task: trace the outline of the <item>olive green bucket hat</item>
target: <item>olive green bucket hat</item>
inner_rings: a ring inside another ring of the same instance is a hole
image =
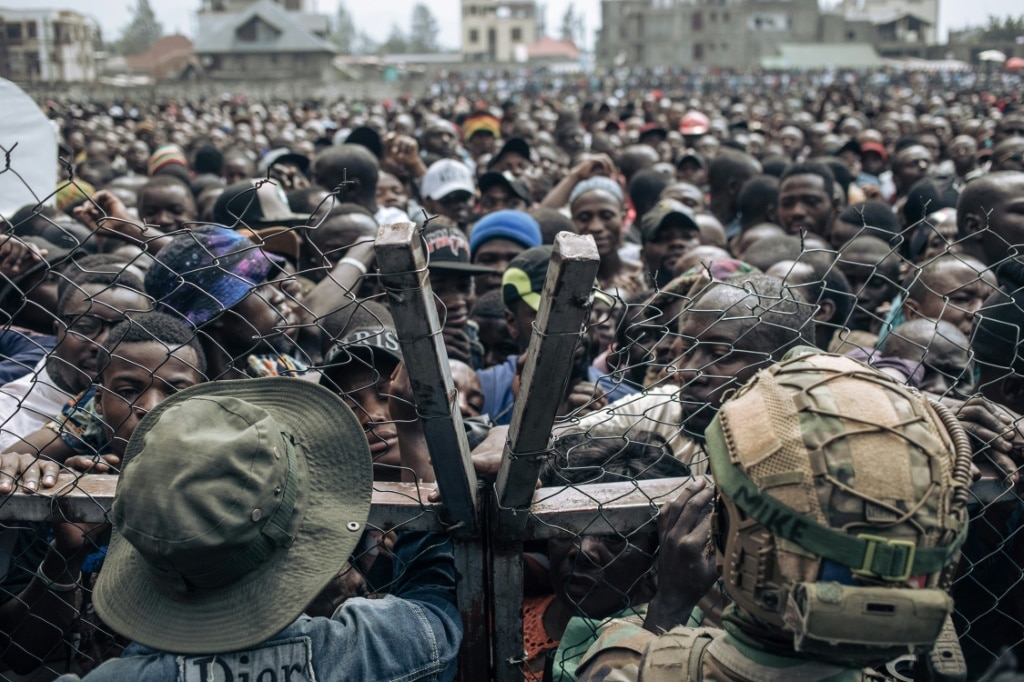
[[[369,512],[372,489],[371,457],[363,431],[353,413],[338,396],[315,384],[291,377],[209,382],[181,391],[155,408],[139,424],[128,443],[111,515],[113,531],[108,553],[93,596],[98,614],[117,632],[145,646],[179,654],[215,654],[248,648],[273,636],[292,623],[341,568],[360,539]]]

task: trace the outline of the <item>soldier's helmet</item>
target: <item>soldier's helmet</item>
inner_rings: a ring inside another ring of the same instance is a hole
[[[967,487],[970,483],[971,449],[965,433],[950,411],[863,363],[800,346],[757,375],[726,402],[706,432],[710,464],[719,492],[712,520],[724,586],[739,607],[811,657],[864,667],[910,653],[929,652],[953,606],[947,591],[967,528]]]

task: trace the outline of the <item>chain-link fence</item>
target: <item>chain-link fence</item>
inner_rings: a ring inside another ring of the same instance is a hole
[[[1016,241],[1006,222],[995,224],[993,191],[963,195],[960,216],[930,212],[907,229],[885,229],[865,214],[829,236],[771,234],[760,242],[733,241],[731,258],[678,259],[675,276],[654,287],[648,278],[608,281],[593,238],[561,232],[539,270],[541,285],[511,283],[516,293],[503,299],[516,351],[486,369],[482,357],[510,340],[489,335],[500,316],[473,313],[469,264],[455,228],[442,220],[377,226],[373,214],[322,189],[283,197],[281,176],[254,181],[245,192],[216,198],[210,223],[147,218],[142,204],[134,214],[112,191],[95,193],[71,173],[54,196],[65,216],[39,205],[8,218],[0,262],[4,277],[2,359],[3,535],[2,676],[84,673],[121,654],[128,642],[98,616],[90,595],[106,558],[117,475],[132,435],[143,416],[179,390],[210,381],[286,376],[318,383],[344,399],[358,420],[374,462],[372,510],[355,552],[338,560],[338,576],[305,611],[329,617],[350,598],[404,593],[409,565],[395,560],[395,541],[405,531],[428,531],[452,538],[464,637],[458,665],[461,680],[571,679],[606,618],[646,620],[651,599],[670,582],[661,559],[659,510],[711,470],[705,433],[722,404],[755,375],[801,345],[848,355],[949,406],[962,420],[976,452],[968,536],[952,580],[956,628],[971,679],[979,677],[1000,654],[1024,645],[1024,545],[1020,539],[1021,365],[1016,349],[1024,310],[1017,303],[1023,270],[1009,252]],[[707,538],[702,571],[692,573],[701,597],[684,624],[720,627],[731,599],[723,583],[708,573],[716,552]],[[508,399],[504,413],[485,414],[481,401],[497,385]],[[154,191],[177,192],[179,183],[168,181]]]

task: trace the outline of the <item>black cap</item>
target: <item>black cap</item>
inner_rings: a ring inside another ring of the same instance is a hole
[[[678,226],[699,233],[699,228],[692,210],[682,203],[672,199],[662,199],[649,211],[643,217],[641,221],[641,234],[643,243],[648,243],[654,241],[660,228],[671,226]]]
[[[478,184],[481,194],[496,186],[503,186],[511,193],[523,200],[528,204],[532,203],[532,198],[531,193],[526,183],[512,175],[507,173],[502,173],[490,171],[479,177]]]
[[[493,167],[501,157],[509,153],[516,153],[531,161],[531,149],[528,143],[523,139],[518,137],[514,137],[507,140],[502,146],[498,153],[492,157],[487,166],[489,169]]]
[[[396,330],[380,321],[375,324],[350,330],[343,337],[333,344],[324,356],[323,372],[328,373],[352,363],[358,358],[372,362],[375,356],[381,355],[399,363],[403,357]]]
[[[303,224],[309,219],[308,215],[296,214],[292,212],[282,188],[271,180],[263,179],[253,179],[237,182],[227,187],[217,198],[213,208],[213,222],[230,228],[241,227],[255,228],[264,226],[291,225]]]
[[[502,277],[502,295],[505,306],[511,308],[517,300],[522,300],[532,309],[538,311],[553,249],[549,244],[529,249],[516,256],[509,264]]]
[[[429,231],[423,234],[428,256],[428,268],[434,270],[460,272],[468,274],[486,274],[496,272],[493,268],[470,264],[471,253],[469,241],[461,230],[455,227],[443,226]]]

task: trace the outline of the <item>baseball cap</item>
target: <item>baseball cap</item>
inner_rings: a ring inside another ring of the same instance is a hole
[[[471,274],[483,274],[496,272],[493,268],[470,264],[470,245],[463,232],[456,227],[442,226],[426,232],[423,235],[428,257],[428,267],[433,270],[460,272]]]
[[[879,154],[884,162],[888,159],[888,154],[883,144],[873,141],[868,141],[860,144],[860,150],[862,155],[871,152]]]
[[[655,136],[660,138],[662,140],[666,139],[668,132],[663,126],[655,122],[651,122],[644,125],[640,130],[638,139],[642,140],[647,137]]]
[[[474,227],[469,239],[471,258],[475,253],[479,246],[492,239],[503,238],[516,242],[526,248],[541,246],[543,240],[538,222],[531,216],[523,211],[513,210],[501,210],[489,214],[480,220]]]
[[[264,178],[244,180],[228,186],[215,202],[213,209],[213,222],[228,227],[248,227],[253,229],[266,226],[294,225],[307,223],[309,216],[298,214],[292,212],[283,189],[272,180]]]
[[[310,160],[308,156],[294,152],[289,147],[280,147],[270,151],[263,155],[259,162],[257,167],[261,175],[265,175],[271,166],[279,163],[292,165],[305,175],[308,175],[310,166]]]
[[[481,194],[487,192],[490,188],[501,185],[507,188],[509,192],[523,200],[528,204],[532,202],[531,192],[525,183],[509,173],[502,173],[491,171],[481,175],[478,182]]]
[[[381,355],[390,359],[396,363],[401,361],[403,357],[397,333],[389,320],[376,320],[369,323],[356,324],[350,329],[346,330],[346,334],[330,347],[324,357],[324,373],[328,373],[351,364],[355,357],[368,355],[371,362],[374,356]]]
[[[342,398],[321,385],[284,377],[232,381],[212,381],[183,389],[146,414],[129,440],[111,514],[113,528],[108,553],[93,595],[98,614],[117,632],[143,645],[184,654],[213,654],[242,650],[260,644],[289,626],[338,573],[341,564],[357,546],[365,528],[372,497],[371,455],[362,427]]]
[[[676,226],[699,233],[699,227],[696,221],[694,214],[690,208],[678,201],[671,199],[662,199],[641,218],[641,234],[644,244],[654,241],[661,227]]]
[[[534,311],[538,311],[550,260],[554,248],[548,244],[528,249],[517,256],[510,262],[502,277],[502,296],[506,307],[511,308],[517,300],[522,300]]]
[[[502,276],[502,297],[506,307],[511,308],[517,300],[523,300],[533,311],[538,311],[553,249],[553,245],[543,245],[526,250],[512,260]],[[593,295],[595,299],[599,299],[610,305],[614,305],[614,300],[603,292],[597,289],[598,284],[595,280]]]
[[[240,232],[216,225],[203,225],[174,237],[156,254],[145,278],[145,289],[157,302],[159,310],[184,318],[194,326],[200,327],[240,302],[258,285],[264,282],[271,270],[284,262],[280,258],[267,253]]]
[[[707,132],[710,127],[710,121],[707,116],[699,112],[691,111],[684,115],[680,123],[680,132],[684,135],[701,135]]]
[[[475,194],[476,187],[474,183],[472,172],[466,165],[458,161],[450,159],[441,159],[432,164],[427,170],[421,181],[421,190],[424,197],[430,199],[439,200],[456,191],[463,191]]]
[[[488,163],[488,170],[492,167],[505,155],[509,153],[516,153],[530,161],[531,157],[531,149],[528,143],[523,139],[518,137],[514,137],[507,140],[502,146],[498,153],[494,155]]]
[[[704,168],[706,164],[701,156],[694,151],[687,151],[677,160],[676,165],[677,168],[681,166],[685,161],[691,161],[697,164],[697,167]]]

